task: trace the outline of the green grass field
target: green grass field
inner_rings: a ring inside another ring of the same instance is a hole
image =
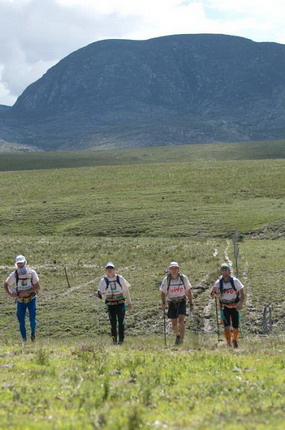
[[[35,346],[3,346],[0,358],[1,378],[0,429],[108,429],[112,430],[139,429],[257,429],[272,430],[284,428],[285,388],[284,338],[276,339],[251,339],[238,351],[227,351],[220,347],[211,339],[197,338],[179,348],[164,348],[157,336],[131,340],[123,347],[109,346],[108,340],[96,337],[85,341],[45,341]]]
[[[284,429],[284,358],[285,304],[283,288],[285,248],[285,160],[284,141],[271,143],[257,143],[201,145],[103,152],[62,154],[43,153],[23,154],[1,154],[0,191],[0,271],[3,281],[13,269],[15,255],[23,253],[39,274],[42,288],[38,298],[38,344],[21,347],[13,301],[2,292],[0,296],[1,315],[0,332],[1,407],[0,429],[134,429],[144,428],[245,429]],[[215,304],[208,293],[219,274],[219,265],[225,260],[234,262],[232,236],[237,229],[240,233],[239,248],[239,277],[245,285],[247,294],[246,306],[242,312],[240,350],[226,351],[225,342],[217,342]],[[160,307],[159,286],[168,263],[177,260],[193,285],[195,312],[186,322],[186,341],[179,349],[173,347],[174,337],[167,323],[167,349],[163,344],[163,314]],[[113,260],[122,274],[130,281],[134,309],[126,316],[126,345],[117,349],[110,345],[108,320],[103,305],[94,295],[108,260]],[[273,333],[267,338],[263,337],[262,313],[265,305],[272,305]],[[69,276],[70,288],[65,277],[65,267]]]

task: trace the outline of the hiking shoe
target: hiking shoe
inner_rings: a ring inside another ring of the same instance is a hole
[[[235,339],[233,342],[233,346],[234,348],[238,348],[238,343]]]
[[[31,335],[31,341],[34,342],[35,342],[35,335]]]
[[[229,343],[227,343],[227,348],[231,348],[232,345]]]
[[[118,345],[122,345],[124,342],[124,340],[119,340]]]
[[[113,339],[113,345],[117,345],[118,343],[117,344],[117,339]]]
[[[181,343],[181,339],[179,335],[177,337],[176,335],[175,345],[179,345]]]

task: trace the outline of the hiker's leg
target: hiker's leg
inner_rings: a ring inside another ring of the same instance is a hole
[[[179,315],[178,322],[179,320],[179,331],[181,340],[185,339],[184,338],[185,332],[185,325],[184,321],[185,317],[184,315]]]
[[[29,312],[29,316],[31,332],[31,336],[34,337],[36,332],[36,298],[32,299],[27,305]]]
[[[226,307],[223,308],[224,320],[224,332],[226,340],[228,345],[231,345],[231,338],[230,321],[230,309]]]
[[[183,341],[185,333],[185,322],[184,322],[186,314],[186,299],[184,302],[184,300],[178,304],[178,311],[179,329],[180,337],[181,341]]]
[[[25,341],[27,340],[26,336],[26,332],[25,319],[27,305],[23,303],[19,302],[17,302],[17,316],[19,323],[19,329],[23,340]]]
[[[237,342],[239,331],[239,313],[236,309],[232,309],[232,313],[231,315],[232,319],[233,335],[233,341],[236,342]]]
[[[108,313],[110,321],[111,327],[111,334],[114,342],[118,341],[117,340],[117,318],[116,309],[116,305],[109,305],[108,309]]]
[[[171,319],[172,327],[172,328],[176,335],[177,336],[179,335],[178,324],[178,320],[176,317],[175,319]]]
[[[125,310],[125,306],[124,304],[121,304],[117,305],[117,311],[118,325],[119,337],[119,341],[121,344],[124,340],[124,324]]]

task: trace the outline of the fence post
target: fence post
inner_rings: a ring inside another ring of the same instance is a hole
[[[69,289],[70,287],[71,289],[71,287],[68,276],[67,269],[68,268],[64,267],[64,270],[67,283]]]
[[[272,307],[267,305],[264,307],[263,314],[263,334],[266,335],[270,334],[272,330]]]

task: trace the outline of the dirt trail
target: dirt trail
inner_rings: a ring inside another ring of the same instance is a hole
[[[233,264],[229,257],[228,253],[230,248],[231,243],[228,239],[227,241],[227,245],[224,252],[225,260],[232,268],[232,264]]]

